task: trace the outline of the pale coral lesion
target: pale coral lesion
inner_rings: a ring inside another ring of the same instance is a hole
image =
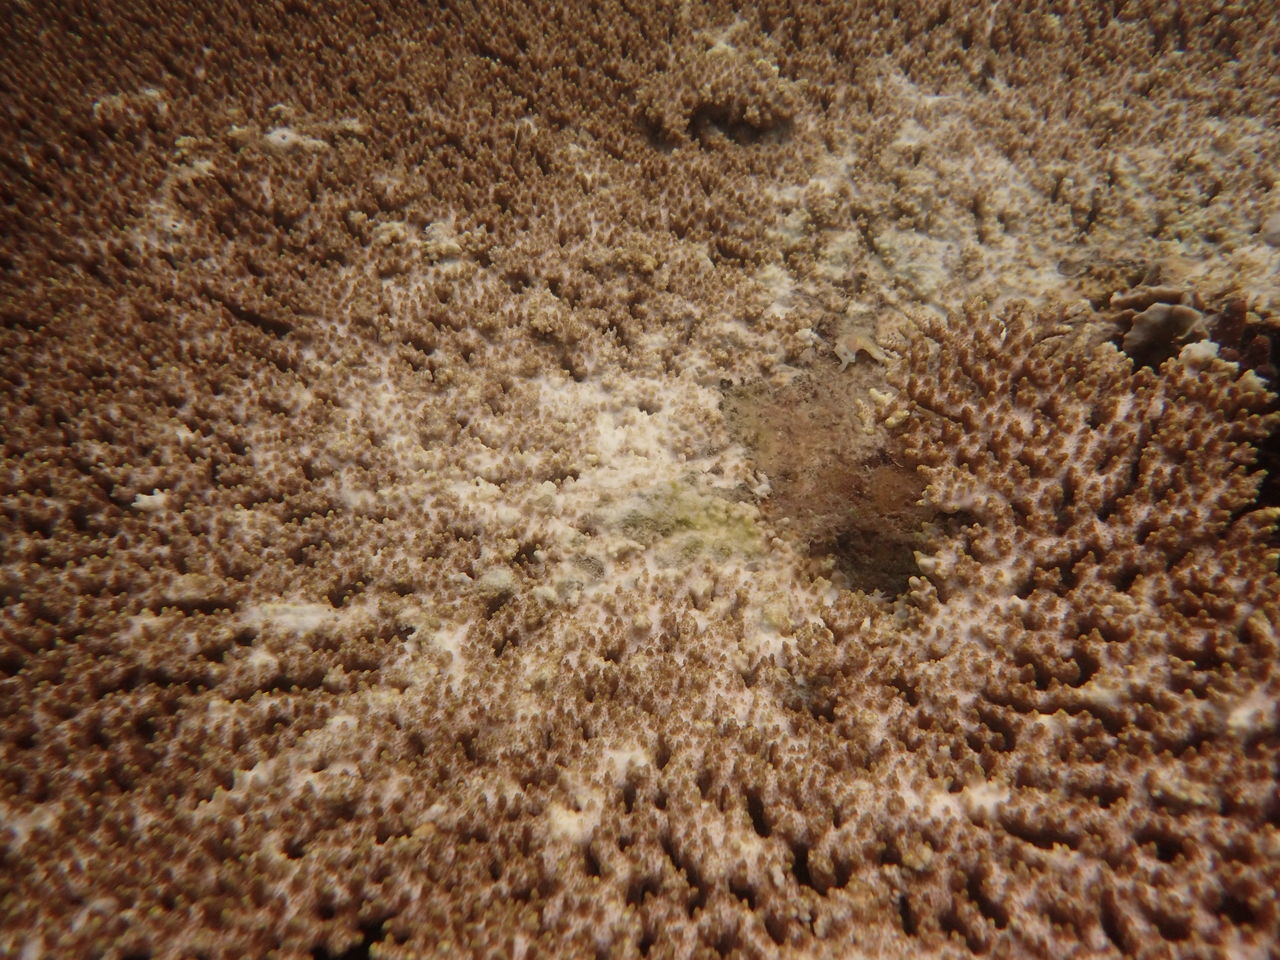
[[[846,330],[837,335],[832,348],[841,364],[841,371],[845,370],[849,364],[855,362],[859,354],[864,354],[872,360],[883,365],[889,363],[890,355],[866,332],[858,330]]]

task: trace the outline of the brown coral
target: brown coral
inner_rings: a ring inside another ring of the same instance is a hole
[[[1156,371],[1137,369],[1109,344],[1083,352],[1064,327],[1016,309],[1001,319],[975,312],[917,344],[901,374],[913,413],[904,438],[924,466],[929,503],[955,518],[920,565],[929,577],[913,590],[921,658],[908,673],[922,713],[969,731],[967,744],[980,755],[982,789],[1001,798],[991,811],[998,849],[1023,862],[1018,896],[1048,923],[1022,922],[1011,938],[1040,952],[1067,935],[1052,924],[1069,924],[1071,938],[1132,953],[1161,940],[1180,945],[1234,943],[1241,915],[1256,929],[1269,929],[1275,917],[1266,853],[1276,843],[1274,764],[1277,576],[1266,540],[1278,517],[1272,509],[1252,509],[1262,475],[1249,469],[1272,418],[1262,414],[1272,400],[1253,375],[1216,358],[1216,349],[1188,347]],[[994,932],[978,916],[957,922],[970,942],[986,943]],[[1189,887],[1163,864],[1177,862],[1206,881]],[[1252,893],[1242,899],[1234,890],[1243,869]],[[978,911],[1001,924],[970,886]],[[951,665],[982,663],[968,675]]]
[[[1276,569],[1251,450],[1261,436],[1276,298],[1270,224],[1279,147],[1266,120],[1280,93],[1269,4],[996,5],[773,5],[274,3],[153,5],[121,2],[12,6],[4,35],[6,108],[0,124],[0,954],[81,957],[530,957],[1264,955],[1278,943]],[[833,585],[809,553],[842,504],[783,428],[767,458],[736,442],[721,408],[727,389],[777,411],[805,393],[850,404],[840,487],[862,497],[857,544],[895,538],[889,592],[917,546],[924,578],[898,599]],[[1222,357],[1201,342],[1146,370],[1097,340],[1109,297],[1140,284],[1206,292]],[[832,358],[842,336],[906,354],[897,410],[877,367]],[[900,470],[909,451],[924,464],[934,526],[919,532]],[[994,305],[917,338],[903,318],[942,317],[970,296]],[[1053,301],[1042,316],[1089,320],[1064,333],[1009,300]]]

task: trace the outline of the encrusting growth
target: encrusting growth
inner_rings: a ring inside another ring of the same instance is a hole
[[[781,4],[270,2],[107,2],[6,7],[0,181],[0,956],[117,960],[435,958],[1263,958],[1280,950],[1280,585],[1277,581],[1275,371],[1280,72],[1272,2]]]

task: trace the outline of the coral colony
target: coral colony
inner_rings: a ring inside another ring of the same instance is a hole
[[[0,955],[117,960],[508,958],[1269,958],[1280,952],[1280,474],[1274,350],[1280,331],[1280,23],[1271,0],[1170,2],[521,3],[111,2],[7,5],[0,185]]]

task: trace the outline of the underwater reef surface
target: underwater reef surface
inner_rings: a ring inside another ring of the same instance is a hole
[[[1280,17],[1271,3],[358,4],[295,2],[4,4],[0,174],[0,954],[22,958],[831,957],[1271,957],[1280,949],[1280,610],[1275,349],[1280,323]]]

